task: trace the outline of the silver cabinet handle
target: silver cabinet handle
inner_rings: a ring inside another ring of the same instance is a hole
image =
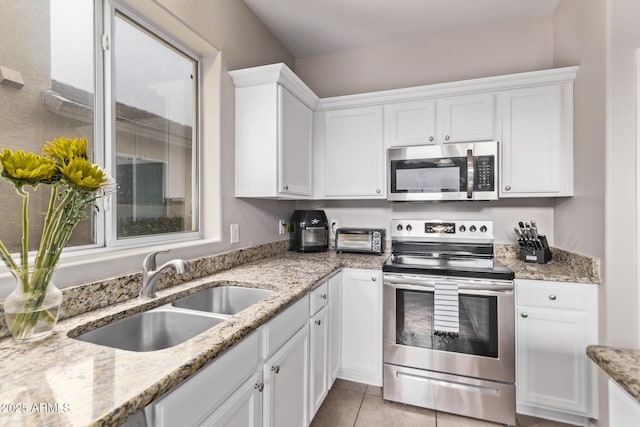
[[[509,191],[511,190],[511,186],[509,185],[508,184],[505,188],[505,191]]]
[[[472,149],[468,149],[466,154],[467,168],[467,199],[471,199],[473,197],[474,179],[475,181],[474,173],[475,175],[473,153]]]
[[[255,384],[254,389],[256,389],[260,392],[263,392],[264,388],[264,383],[258,383],[260,384]]]
[[[316,325],[320,326],[321,324],[321,320],[316,320],[315,323]]]
[[[448,135],[447,135],[445,136],[445,140],[448,140],[446,141],[450,140],[450,136]]]
[[[429,139],[430,142],[433,142],[434,141],[434,137],[432,136],[430,136]]]
[[[271,371],[275,373],[276,374],[278,374],[280,370],[280,369],[279,365],[276,365],[271,367]]]
[[[527,318],[528,316],[528,314],[523,312],[522,314],[521,312],[521,317],[523,318]]]
[[[327,299],[327,295],[325,294],[321,294],[320,297],[321,299],[325,300]]]
[[[380,189],[376,189],[376,193],[379,194],[381,193],[381,190]]]
[[[284,185],[283,189],[286,190],[290,189],[289,188],[289,186],[288,185]]]
[[[549,299],[553,301],[555,301],[557,299],[556,295],[551,294],[550,296],[549,294]]]
[[[376,277],[372,277],[371,280],[373,281],[377,281],[377,278]]]

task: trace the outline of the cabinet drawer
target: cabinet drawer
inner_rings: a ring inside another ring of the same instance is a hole
[[[221,404],[255,371],[259,361],[259,333],[253,333],[191,378],[153,405],[154,425],[161,427],[166,426],[187,426],[198,425]]]
[[[317,286],[310,294],[310,311],[309,313],[311,317],[316,313],[322,308],[327,305],[328,299],[328,282],[324,281],[321,285]]]
[[[527,280],[517,280],[515,288],[517,305],[553,309],[583,310],[587,308],[587,289],[584,288],[589,285],[572,283],[552,282],[535,281]]]
[[[266,358],[277,350],[302,327],[307,324],[309,317],[309,298],[306,294],[304,297],[286,310],[267,323],[262,329],[264,343],[262,356]]]

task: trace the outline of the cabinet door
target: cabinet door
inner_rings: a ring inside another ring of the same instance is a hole
[[[308,387],[309,365],[309,334],[308,323],[280,348],[263,366],[264,394],[264,404],[263,421],[265,427],[299,427],[308,425]]]
[[[324,182],[324,197],[331,198],[386,198],[383,129],[383,112],[382,107],[374,107],[352,108],[324,112],[325,128],[323,146],[324,157],[322,178]]]
[[[440,127],[438,134],[438,140],[445,143],[453,142],[474,141],[490,140],[495,139],[496,130],[495,97],[493,94],[477,94],[473,95],[468,95],[444,98],[437,101],[437,105]]]
[[[255,373],[208,418],[202,424],[202,426],[209,427],[262,427],[262,386],[259,373]]]
[[[382,272],[373,270],[345,269],[343,273],[342,294],[342,313],[341,366],[339,377],[350,380],[378,386],[382,386]]]
[[[328,389],[328,340],[329,334],[328,307],[325,307],[310,319],[310,392],[309,421],[311,421],[327,395]]]
[[[573,179],[572,130],[571,126],[572,112],[568,104],[572,105],[570,85],[553,85],[507,91],[501,94],[503,132],[501,148],[501,175],[500,197],[530,197],[569,196],[573,194]]]
[[[417,145],[435,144],[436,134],[436,103],[432,100],[421,100],[419,101],[405,102],[387,105],[384,109],[385,143],[385,147]]]
[[[518,403],[537,407],[561,410],[577,414],[589,415],[588,403],[590,386],[588,380],[589,371],[587,358],[585,351],[588,341],[590,324],[587,320],[587,315],[584,311],[552,310],[524,306],[517,309],[516,351],[517,357],[516,369],[517,399]]]
[[[613,380],[609,378],[608,383],[609,409],[609,426],[614,427],[637,427],[640,417],[640,403],[635,399],[632,396]]]
[[[287,90],[279,86],[279,104],[280,108],[279,115],[279,177],[280,193],[286,194],[310,196],[312,192],[312,128],[313,114],[310,108],[303,103]]]
[[[341,346],[341,298],[342,274],[341,272],[328,279],[329,305],[329,343],[328,366],[328,389],[332,386],[337,377],[340,366]]]

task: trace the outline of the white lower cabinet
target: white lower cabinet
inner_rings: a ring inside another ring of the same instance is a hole
[[[324,307],[310,319],[310,363],[309,388],[310,406],[309,421],[313,418],[323,402],[328,392],[329,386],[328,355],[329,345],[329,323],[328,319],[329,311],[328,307]]]
[[[201,426],[210,427],[262,427],[262,398],[261,389],[263,385],[261,382],[261,372],[256,372],[208,418],[205,421]]]
[[[146,409],[150,425],[159,427],[188,426],[195,426],[200,425],[238,389],[255,372],[260,363],[259,354],[260,335],[256,332],[247,337],[241,342],[208,366],[155,403]]]
[[[341,362],[341,303],[342,281],[342,270],[328,278],[329,306],[329,324],[328,339],[329,343],[328,358],[328,388],[331,388],[337,377]]]
[[[382,272],[378,270],[350,269],[343,269],[342,283],[341,338],[341,366],[338,376],[345,379],[382,387]]]
[[[597,285],[526,280],[516,280],[517,315],[516,320],[516,374],[517,408],[518,413],[582,425],[588,425],[589,418],[597,418],[597,403],[596,396],[597,382],[595,366],[586,356],[586,346],[597,343]]]
[[[309,356],[309,334],[308,325],[304,325],[286,344],[264,363],[263,368],[264,394],[263,409],[263,427],[300,427],[308,425],[308,394]]]
[[[640,422],[640,403],[615,382],[609,378],[608,385],[609,407],[609,427],[637,427]]]

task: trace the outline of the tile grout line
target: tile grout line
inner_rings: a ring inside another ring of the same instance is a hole
[[[365,388],[361,398],[361,401],[356,415],[356,419],[354,421],[353,427],[357,427],[356,426],[360,411],[361,411],[362,405],[364,401],[365,395],[366,397],[366,392],[368,385]]]

